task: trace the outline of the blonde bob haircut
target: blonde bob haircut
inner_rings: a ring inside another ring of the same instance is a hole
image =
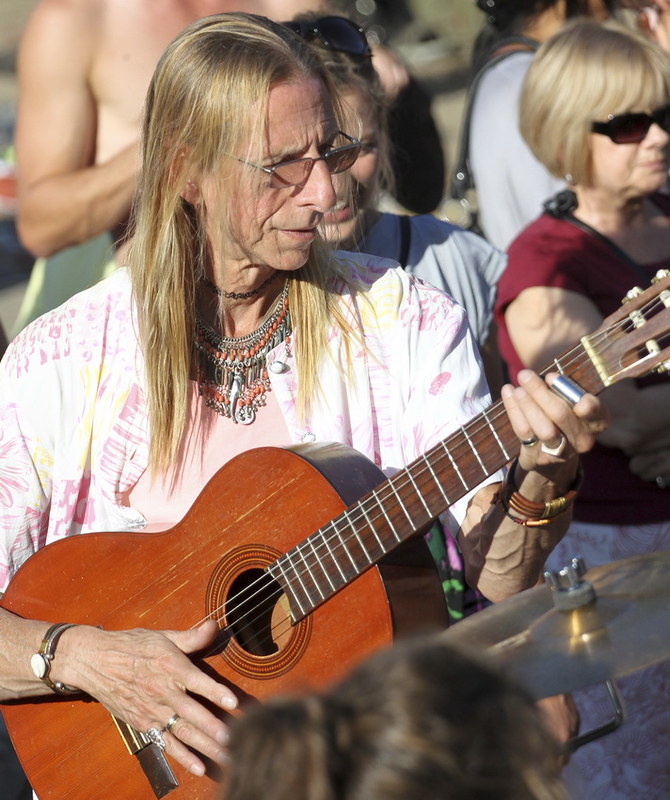
[[[520,101],[520,131],[536,158],[556,177],[567,178],[573,184],[588,185],[591,178],[591,126],[592,121],[606,121],[608,116],[633,111],[650,111],[670,102],[670,55],[640,34],[616,22],[598,23],[592,20],[580,19],[566,24],[559,32],[542,44],[534,57],[523,84]]]
[[[186,424],[189,380],[191,376],[196,290],[214,251],[207,236],[208,224],[202,203],[191,204],[182,196],[190,178],[216,174],[221,199],[231,211],[210,233],[217,238],[219,253],[227,240],[245,241],[235,224],[236,195],[242,181],[253,182],[260,188],[267,175],[260,170],[238,168],[240,163],[224,154],[234,154],[255,162],[265,143],[268,96],[273,85],[298,78],[316,78],[324,84],[340,129],[343,116],[327,72],[312,49],[286,27],[262,17],[239,13],[208,16],[191,24],[169,46],[158,63],[148,91],[142,133],[142,172],[134,212],[129,261],[145,368],[151,437],[149,462],[153,468],[167,473],[174,463]],[[347,334],[352,327],[344,320],[332,288],[336,275],[329,247],[317,240],[305,266],[291,276],[289,299],[294,327],[301,332],[293,344],[300,377],[297,409],[304,415],[317,388],[317,367],[326,345],[329,324],[333,321]]]

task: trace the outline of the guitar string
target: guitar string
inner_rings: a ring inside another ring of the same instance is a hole
[[[303,562],[304,567],[306,568],[304,574],[310,574],[312,580],[315,585],[314,577],[311,572],[312,567],[317,564],[320,564],[320,558],[316,551],[313,547],[314,553],[312,554],[310,553],[306,559],[301,553],[301,558]],[[323,546],[327,548],[329,554],[333,555],[334,551],[338,549],[342,549],[345,547],[346,541],[341,539],[343,538],[339,534],[337,537],[336,547],[334,548],[330,547],[329,540],[323,540]],[[284,591],[279,586],[275,596],[280,596]],[[377,514],[375,518],[371,521],[375,522],[382,518]],[[210,616],[218,612],[222,607],[210,613]],[[565,369],[568,365],[569,367],[571,362],[567,361],[563,368]],[[256,610],[252,608],[246,615],[247,616],[252,613]],[[603,335],[599,338],[605,338],[607,333],[603,331]],[[270,630],[274,633],[276,633],[277,629],[276,627]],[[312,558],[312,565],[309,564],[308,558]],[[405,483],[403,486],[397,488],[404,488],[409,484]],[[628,321],[624,319],[623,323],[624,327]],[[247,598],[245,602],[250,602],[250,598]],[[353,537],[349,536],[347,540],[351,540]],[[288,622],[288,628],[291,628],[290,622]],[[573,349],[573,351],[579,349],[578,347]],[[489,426],[481,426],[485,429]],[[253,620],[249,623],[249,624],[253,624]],[[313,604],[310,598],[310,602],[313,606]],[[616,325],[613,325],[612,328],[616,327]],[[621,321],[617,324],[621,325]],[[334,521],[331,521],[331,526]],[[572,362],[576,361],[574,358]],[[240,618],[243,619],[245,615]],[[561,359],[562,362],[565,359]],[[319,531],[316,532],[318,535]],[[359,516],[359,521],[361,518]],[[332,538],[330,541],[332,542]],[[371,562],[371,564],[375,562]],[[324,572],[325,575],[325,569]]]
[[[313,565],[320,564],[320,559],[319,555],[313,547],[314,552],[312,555],[310,552],[309,556],[313,561],[312,565],[311,567],[308,560],[305,556],[301,554],[301,558],[306,569],[306,570],[303,574],[309,573],[312,578],[313,583],[315,578],[311,574],[311,570]],[[336,548],[329,547],[329,542],[328,538],[323,540],[323,546],[327,548],[330,554],[332,555],[334,550],[344,548],[346,542],[342,540],[342,536],[338,536],[337,539]],[[619,321],[611,326],[610,331],[618,326],[625,326],[630,320],[625,319]],[[608,334],[607,329],[599,334],[600,339],[606,338]],[[210,617],[222,610],[223,606],[220,606],[219,608],[212,611],[209,615]],[[579,350],[579,346],[575,347],[577,348],[573,348],[573,351],[568,351],[560,361],[565,361],[565,356],[570,354],[570,352],[574,352],[575,350]],[[562,365],[564,370],[568,366],[576,361],[574,358],[572,362],[566,361],[565,365]],[[283,593],[283,591],[280,586],[276,595],[279,596]],[[381,518],[378,514],[372,521],[376,521]],[[253,595],[251,598],[246,598],[245,601],[247,603],[253,599]],[[252,608],[246,615],[247,616],[251,613],[253,613],[255,609]],[[259,581],[263,580],[263,577],[267,575],[267,573],[263,573],[265,574],[259,580]],[[481,427],[485,429],[490,426],[486,425]],[[403,484],[405,485],[398,488],[405,488],[408,484]],[[498,417],[493,417],[494,420],[500,417],[500,415],[496,416]],[[349,539],[350,541],[352,537],[350,535]],[[357,521],[358,521],[362,518],[359,517]],[[242,616],[241,619],[243,619],[245,615]],[[334,521],[331,521],[331,526]],[[595,338],[593,335],[591,338]],[[319,531],[316,532],[318,535]],[[296,569],[296,574],[298,574],[297,571]],[[253,587],[253,584],[250,585]],[[360,503],[357,505],[361,505]],[[330,542],[332,542],[331,538]],[[371,564],[375,562],[371,562]]]
[[[343,516],[341,514],[334,520],[332,520],[313,534],[308,539],[315,537],[320,534],[322,542],[316,546],[324,551],[320,555],[315,547],[312,548],[313,552],[306,555],[300,554],[300,558],[302,561],[303,575],[309,574],[315,586],[317,586],[312,570],[315,565],[321,565],[321,555],[330,555],[334,560],[336,555],[340,555],[335,551],[346,549],[346,545],[354,539],[354,535],[350,534],[344,539],[337,531],[329,538],[323,538],[326,536],[321,531],[329,526],[335,527],[334,523]],[[615,322],[608,328],[594,334],[589,337],[591,341],[608,339],[610,331],[614,330],[618,327],[624,327],[632,324],[628,318]],[[575,358],[570,359],[571,355],[582,350],[578,344],[559,359],[562,371],[568,369],[572,364],[577,363],[579,359]],[[486,416],[490,422],[495,422],[505,415],[504,406],[500,401],[488,409]],[[257,579],[248,586],[246,591],[248,592],[253,589],[256,584],[259,588],[255,595],[263,594],[263,587],[261,584],[267,577],[268,573],[264,572],[262,576]],[[385,491],[387,496],[381,499],[386,499],[393,496],[393,489],[388,489],[388,485],[385,485],[380,493],[376,493],[376,498],[372,498],[377,504],[377,500]],[[473,427],[469,432],[471,435],[475,435],[483,430],[487,430],[492,426],[486,422],[478,428]],[[384,515],[375,510],[372,516],[368,515],[366,520],[375,523],[382,519]],[[223,604],[217,608],[212,610],[204,619],[213,618],[225,609]],[[459,441],[453,449],[453,455],[456,455],[459,447],[463,447],[467,450],[471,449],[468,443]],[[278,583],[278,590],[270,595],[270,599],[278,597],[285,593]],[[405,481],[403,484],[401,481],[395,490],[401,490],[406,488],[411,485],[411,481]],[[365,518],[365,514],[361,514],[357,518],[353,517],[350,521],[352,525],[358,523]],[[250,615],[256,612],[257,608],[252,608],[240,617],[240,622]],[[416,472],[416,477],[425,477],[429,470],[422,468]],[[259,618],[256,617],[247,622],[246,625],[239,629],[241,633]],[[244,604],[248,604],[254,600],[254,595],[252,594],[244,599]],[[241,603],[237,608],[233,607],[227,612],[231,615],[242,607]],[[449,457],[441,454],[435,462],[435,466],[439,468],[437,464],[437,460],[441,460]],[[364,508],[362,500],[351,509],[354,510],[360,507]],[[458,437],[460,432],[465,430],[468,427],[467,423],[460,431],[451,434]],[[555,363],[544,372],[547,372],[557,368]],[[647,308],[647,311],[657,301],[657,297]],[[297,576],[299,576],[297,566],[293,565]],[[475,424],[479,422],[479,417],[471,422]],[[272,633],[276,633],[276,627],[271,629]],[[331,547],[332,541],[335,541],[335,547]],[[433,449],[437,449],[442,445],[438,445]],[[310,605],[314,605],[313,603],[310,598]],[[585,360],[582,353],[582,361],[586,361]],[[325,568],[321,567],[326,575]],[[292,627],[289,621],[288,628]],[[399,474],[402,478],[404,472]],[[372,561],[370,567],[376,562]]]

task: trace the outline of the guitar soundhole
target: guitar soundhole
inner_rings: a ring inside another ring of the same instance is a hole
[[[280,618],[284,616],[276,610],[277,605],[283,606],[280,599],[284,596],[278,584],[267,573],[260,569],[250,569],[238,576],[233,582],[225,605],[227,621],[239,645],[250,654],[258,656],[268,656],[278,652],[278,644],[286,634],[282,635],[282,630],[291,626],[289,620]]]
[[[238,674],[257,679],[273,679],[291,669],[306,650],[312,630],[311,615],[294,624],[288,599],[280,586],[265,569],[282,554],[266,545],[248,544],[232,550],[218,563],[209,580],[206,595],[206,610],[208,616],[218,619],[222,635],[219,654]]]

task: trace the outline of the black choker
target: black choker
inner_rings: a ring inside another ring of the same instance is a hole
[[[222,337],[203,322],[196,310],[195,327],[195,350],[197,358],[199,392],[208,407],[237,423],[250,424],[255,420],[257,409],[265,405],[266,393],[271,390],[267,364],[267,354],[283,341],[290,347],[291,337],[291,324],[288,301],[289,281],[286,278],[284,288],[258,329],[241,338]]]
[[[239,293],[232,291],[227,291],[220,288],[207,278],[204,278],[202,281],[206,286],[212,290],[218,295],[228,299],[240,300],[248,298],[258,294],[270,284],[277,276],[278,272],[274,271],[261,285],[254,289],[243,293]]]

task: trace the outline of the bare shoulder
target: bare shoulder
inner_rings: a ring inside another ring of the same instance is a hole
[[[19,65],[26,71],[30,72],[32,66],[45,60],[51,62],[51,69],[55,66],[52,59],[58,57],[60,62],[73,64],[83,60],[90,61],[90,53],[94,51],[97,38],[100,9],[104,4],[104,0],[41,0],[35,7],[28,19],[21,38],[19,53]]]

